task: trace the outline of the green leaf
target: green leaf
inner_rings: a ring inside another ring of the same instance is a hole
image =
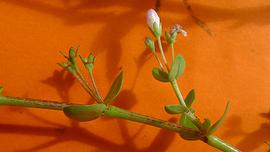
[[[184,130],[179,132],[179,134],[183,139],[188,140],[197,140],[201,139],[201,135],[200,132],[192,129],[188,130]]]
[[[169,82],[168,75],[168,74],[160,69],[161,68],[154,67],[152,70],[152,74],[155,79],[161,82]]]
[[[170,70],[168,75],[169,79],[169,80],[173,81],[171,80],[177,79],[182,75],[185,69],[185,61],[182,55],[178,54],[175,59],[173,63],[172,64],[171,70]]]
[[[165,111],[170,114],[181,114],[187,111],[186,107],[185,107],[181,105],[166,105],[165,107]]]
[[[199,129],[194,125],[190,119],[187,118],[189,117],[185,114],[183,114],[180,119],[179,121],[179,125],[180,124],[186,127],[197,130]]]
[[[104,103],[107,104],[108,104],[114,100],[118,95],[122,87],[123,81],[123,71],[121,71],[118,75],[116,79],[114,81],[107,95],[104,100]]]
[[[195,131],[199,131],[199,129],[189,120],[187,115],[186,114],[182,114],[184,115],[181,115],[181,117],[179,121],[179,124],[190,129]],[[184,139],[189,140],[193,140],[200,139],[200,137],[198,135],[186,132],[180,132],[180,136]]]
[[[214,133],[221,125],[224,121],[227,114],[230,106],[230,102],[227,103],[227,104],[224,112],[220,119],[213,125],[209,128],[208,135],[210,135]]]
[[[65,115],[70,118],[79,121],[90,121],[96,119],[100,116],[102,115],[106,108],[106,105],[104,104],[95,104],[93,105],[75,105],[64,107],[64,109],[63,110]]]
[[[195,98],[195,91],[193,88],[188,94],[185,99],[185,102],[188,108],[189,107],[190,108],[191,107],[193,102],[194,102]]]
[[[208,119],[204,119],[204,122],[202,123],[202,127],[205,131],[209,131],[208,130],[211,125],[211,121]]]

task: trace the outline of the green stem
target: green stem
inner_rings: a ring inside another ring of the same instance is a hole
[[[200,132],[196,131],[186,127],[178,125],[177,124],[162,120],[147,116],[132,112],[127,111],[123,109],[113,106],[111,106],[104,112],[105,116],[108,116],[123,119],[142,123],[146,124],[160,128],[168,130],[175,132],[183,132],[195,134],[199,136],[200,136]]]
[[[196,116],[194,113],[190,112],[190,109],[187,107],[184,99],[177,83],[177,81],[175,78],[172,82],[171,80],[171,84],[174,91],[177,97],[180,104],[186,107],[189,112],[186,113],[188,117],[192,122],[198,129],[203,130],[202,127],[202,125],[200,121]]]
[[[102,99],[101,96],[100,96],[93,90],[88,82],[84,77],[77,66],[76,64],[74,67],[74,68],[76,72],[77,73],[79,78],[78,80],[81,80],[82,85],[84,84],[86,87],[91,96],[95,99],[97,99],[95,100],[99,103],[102,103]]]
[[[153,52],[154,55],[156,59],[159,64],[160,67],[164,72],[165,70],[156,52]]]
[[[93,73],[93,71],[88,70],[90,76],[93,86],[94,90],[96,93],[100,101],[103,101],[101,96],[99,92],[96,84],[95,81]]]
[[[84,90],[94,99],[99,103],[101,103],[96,96],[90,89],[89,91],[89,88],[84,82],[81,78],[82,77],[79,77],[77,73],[73,72],[75,73],[72,73],[76,79],[77,79]]]
[[[226,152],[238,152],[238,150],[220,139],[214,136],[211,136],[203,137],[201,133],[197,131],[191,129],[180,125],[159,119],[147,116],[132,112],[127,111],[123,109],[113,106],[108,106],[106,110],[102,113],[106,116],[123,119],[141,123],[149,125],[168,130],[173,132],[180,133],[186,133],[193,134],[198,136],[202,136],[201,140],[209,145]],[[18,106],[25,107],[39,108],[57,110],[63,110],[63,108],[72,105],[77,105],[75,104],[70,104],[62,103],[51,101],[39,100],[29,99],[25,99],[12,97],[0,96],[0,105]]]
[[[168,63],[167,62],[163,49],[160,36],[158,37],[157,38],[158,44],[162,57],[162,58],[167,69],[169,71]]]
[[[63,103],[52,101],[41,100],[27,99],[14,97],[0,96],[0,105],[18,106],[25,107],[39,108],[48,109],[57,110],[61,110],[65,107],[69,105],[70,104]]]
[[[211,135],[207,137],[206,137],[203,141],[209,145],[214,147],[222,151],[227,152],[237,152],[241,151],[232,146],[226,143],[217,137],[212,135]]]
[[[239,150],[230,145],[226,143],[220,139],[212,135],[210,135],[201,140],[203,141],[209,145],[214,147],[225,152],[238,152]],[[187,107],[185,103],[184,99],[179,88],[176,80],[174,79],[171,83],[174,91],[180,103],[186,107]],[[189,119],[200,129],[201,129],[201,125],[200,122],[196,116],[192,113],[188,113]]]
[[[172,82],[171,80],[171,84],[174,91],[181,105],[185,106],[186,107],[187,107],[185,103],[184,99],[178,86],[176,79],[175,78]]]
[[[172,64],[174,61],[174,43],[171,43],[170,45],[172,52]]]

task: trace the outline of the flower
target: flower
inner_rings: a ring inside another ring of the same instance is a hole
[[[160,24],[160,19],[158,15],[154,9],[149,9],[147,12],[147,23],[150,29],[153,30],[154,30],[154,23],[156,23],[158,27]]]
[[[150,29],[154,35],[154,36],[159,37],[161,35],[162,29],[159,16],[158,15],[154,9],[149,9],[147,12],[147,23]]]
[[[183,30],[182,26],[178,25],[180,24],[175,24],[170,30],[170,32],[165,32],[165,37],[168,44],[172,44],[175,43],[177,35],[179,34],[177,33],[179,33],[183,34],[181,35],[185,37],[187,36],[187,32],[184,30]]]
[[[176,24],[171,28],[170,33],[172,35],[175,33],[181,33],[185,38],[187,36],[187,32],[184,30],[183,30],[182,26],[178,25],[180,24]]]

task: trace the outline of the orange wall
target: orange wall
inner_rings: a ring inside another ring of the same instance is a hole
[[[148,9],[155,7],[155,1],[121,0],[53,0],[48,2],[43,0],[1,0],[0,5],[0,82],[5,88],[5,95],[82,103],[90,102],[89,98],[72,77],[63,73],[56,63],[65,60],[59,55],[58,50],[66,52],[70,46],[80,46],[82,55],[87,55],[91,50],[97,57],[95,71],[96,81],[103,95],[106,93],[120,67],[124,68],[125,76],[124,88],[117,101],[119,105],[133,111],[165,119],[172,118],[162,110],[165,104],[177,102],[169,85],[160,83],[153,79],[151,75],[152,66],[158,66],[153,57],[149,57],[150,53],[145,50],[144,41],[145,36],[150,36],[145,20],[145,14]],[[262,142],[270,140],[269,110],[270,93],[270,44],[270,3],[266,0],[253,0],[245,1],[223,0],[217,1],[189,0],[186,5],[180,0],[161,1],[160,14],[164,28],[168,30],[175,23],[181,24],[188,32],[188,38],[179,38],[175,47],[177,52],[181,53],[185,57],[187,64],[186,72],[179,82],[184,94],[194,87],[197,94],[196,106],[197,114],[202,118],[207,117],[214,121],[222,114],[227,101],[231,100],[232,104],[227,120],[217,134],[223,139],[245,151],[267,151],[268,147]],[[182,151],[217,151],[201,142],[191,142],[180,139],[176,134],[141,124],[119,120],[109,119],[101,119],[91,122],[77,124],[69,120],[59,111],[31,109],[3,106],[0,110],[0,150],[5,152],[18,151],[85,151],[146,151],[167,152]],[[197,25],[195,16],[206,24]],[[187,10],[187,5],[191,5],[191,9]],[[168,58],[171,53],[167,52]]]

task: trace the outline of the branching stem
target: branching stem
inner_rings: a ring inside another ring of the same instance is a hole
[[[196,131],[193,130],[180,125],[159,119],[148,116],[143,115],[136,113],[127,111],[123,109],[113,106],[108,106],[108,108],[104,111],[104,115],[106,116],[123,119],[141,123],[153,126],[171,131],[178,133],[182,132],[186,132],[196,134],[200,136],[200,132]],[[70,104],[56,102],[54,101],[39,100],[29,99],[18,98],[12,97],[0,96],[0,105],[19,106],[23,107],[38,108],[57,110],[61,110],[61,111],[66,107],[72,105],[76,105],[74,104],[68,103]],[[226,152],[238,152],[240,151],[218,138],[214,136],[210,135],[211,136],[204,137],[202,136],[201,140],[209,145]]]
[[[81,80],[81,85],[84,85],[85,89],[94,99],[97,99],[95,100],[99,103],[102,103],[102,100],[100,95],[99,95],[93,90],[88,82],[84,77],[77,66],[74,66],[74,68],[80,80],[79,81]]]

